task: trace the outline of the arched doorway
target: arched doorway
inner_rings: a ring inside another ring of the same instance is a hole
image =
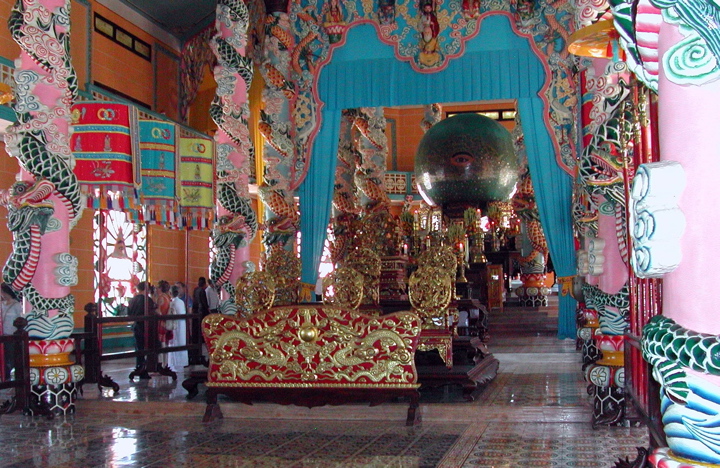
[[[314,142],[311,161],[305,181],[300,188],[301,210],[301,229],[307,241],[302,249],[304,281],[314,281],[330,214],[341,112],[346,108],[427,104],[435,102],[454,102],[514,99],[522,119],[531,174],[535,181],[541,217],[556,266],[561,275],[574,275],[574,260],[570,216],[571,177],[555,162],[555,145],[546,124],[549,104],[540,96],[549,85],[549,68],[532,40],[517,32],[508,13],[495,13],[483,16],[479,34],[466,43],[466,51],[462,56],[451,61],[444,70],[434,73],[418,73],[408,64],[397,60],[392,47],[382,43],[371,25],[361,24],[346,30],[345,45],[332,51],[332,60],[321,69],[317,83],[317,96],[322,103],[320,128]],[[567,297],[560,306],[560,338],[574,337],[574,301]]]

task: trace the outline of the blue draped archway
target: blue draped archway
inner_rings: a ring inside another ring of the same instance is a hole
[[[462,56],[451,61],[446,69],[436,73],[417,73],[408,63],[396,60],[392,47],[379,41],[374,26],[362,23],[347,30],[345,45],[334,50],[330,62],[321,70],[317,85],[318,97],[322,103],[321,126],[314,142],[310,166],[305,180],[299,190],[301,214],[303,281],[314,284],[330,216],[342,109],[346,108],[413,105],[449,102],[502,100],[516,100],[523,127],[530,171],[534,184],[540,215],[558,276],[570,276],[576,274],[571,222],[571,197],[572,179],[556,162],[555,150],[544,117],[548,114],[545,102],[539,97],[549,74],[545,65],[533,49],[532,40],[515,34],[508,15],[499,13],[486,16],[482,21],[478,35],[466,43],[466,51]],[[559,338],[575,338],[575,302],[567,295],[560,300]]]

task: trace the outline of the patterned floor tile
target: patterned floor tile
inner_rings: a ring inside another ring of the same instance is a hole
[[[13,414],[0,417],[0,436],[4,449],[0,453],[0,466],[35,467],[254,467],[291,467],[295,468],[334,467],[436,467],[445,468],[474,467],[503,468],[581,467],[608,468],[621,457],[634,458],[637,446],[649,446],[645,428],[590,428],[592,405],[582,378],[580,359],[573,340],[559,341],[549,336],[513,337],[502,336],[491,342],[491,350],[500,362],[499,375],[477,392],[475,401],[466,403],[458,392],[448,389],[445,401],[437,402],[421,401],[421,409],[448,416],[425,421],[421,426],[406,427],[403,420],[352,420],[344,417],[365,412],[367,407],[354,405],[340,407],[327,419],[289,418],[226,418],[206,425],[201,422],[203,407],[202,398],[187,404],[183,387],[167,378],[155,376],[150,380],[124,384],[116,397],[87,387],[84,398],[104,403],[147,403],[126,414],[112,411],[98,411],[50,421]],[[119,381],[125,382],[133,364],[117,361],[107,370]],[[163,405],[178,405],[187,415],[168,415],[156,410]]]

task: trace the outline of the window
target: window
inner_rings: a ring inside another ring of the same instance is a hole
[[[146,228],[142,225],[128,222],[125,213],[116,211],[100,210],[95,213],[94,224],[94,232],[95,300],[99,307],[99,316],[111,316],[126,315],[128,302],[134,293],[134,286],[147,278],[147,239]]]

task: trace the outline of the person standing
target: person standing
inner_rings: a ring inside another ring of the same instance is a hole
[[[170,291],[170,283],[164,280],[159,281],[157,290],[160,291],[156,294],[155,301],[156,301],[158,314],[164,316],[168,314],[170,309],[171,298],[169,293]],[[159,321],[155,327],[157,331],[156,333],[159,341],[162,346],[167,346],[168,340],[168,335],[165,322]],[[165,364],[166,359],[166,354],[160,354],[161,363]]]
[[[197,286],[193,292],[193,299],[192,310],[194,314],[200,313],[203,318],[209,313],[209,309],[208,305],[207,298],[205,291],[207,287],[206,277],[199,277]]]
[[[208,306],[209,313],[217,313],[219,305],[219,296],[214,283],[212,280],[209,280],[207,286],[205,290]]]
[[[172,331],[172,338],[167,342],[167,347],[186,346],[187,329],[186,324],[186,320],[170,320],[166,322],[167,329]],[[188,365],[188,352],[184,350],[182,351],[175,351],[168,354],[168,367],[175,372],[179,372]],[[171,294],[173,297],[170,304],[170,315],[182,315],[186,314],[186,310],[184,302],[180,297],[180,288],[176,285],[171,288]]]
[[[181,281],[178,281],[174,284],[179,288],[179,293],[178,297],[184,302],[186,310],[187,311],[192,309],[193,302],[191,297],[188,295],[187,290],[185,283]]]
[[[143,281],[136,286],[137,293],[130,301],[128,307],[128,316],[133,317],[139,317],[154,314],[157,308],[155,303],[151,297],[147,294],[149,289],[147,282]],[[146,329],[153,330],[151,327],[146,327],[146,321],[136,321],[133,325],[133,330],[135,341],[135,351],[146,351]],[[136,369],[143,369],[146,364],[146,358],[144,354],[136,356]],[[150,378],[144,374],[140,378]]]
[[[0,284],[0,296],[2,300],[0,307],[0,311],[2,322],[3,335],[13,335],[17,329],[13,324],[16,318],[21,317],[23,313],[22,305],[18,300],[17,294],[9,285],[4,282]],[[6,343],[4,349],[4,365],[3,375],[6,380],[10,378],[12,370],[14,367],[17,354],[18,356],[16,343]]]
[[[201,317],[192,319],[191,332],[191,342],[194,344],[202,344],[201,319],[208,315],[209,311],[205,290],[207,286],[206,279],[205,277],[199,277],[197,285],[193,291],[192,304],[192,314],[201,314]],[[191,357],[193,364],[198,364],[203,361],[203,357],[202,351],[193,350]]]

